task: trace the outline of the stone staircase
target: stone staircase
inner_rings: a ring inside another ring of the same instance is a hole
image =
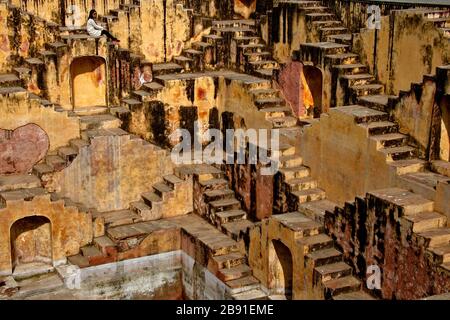
[[[253,222],[247,219],[247,213],[242,210],[240,201],[236,197],[234,191],[229,188],[229,182],[224,177],[224,172],[211,165],[202,165],[196,165],[182,166],[176,169],[176,174],[181,177],[194,176],[194,192],[196,195],[194,202],[194,211],[208,221],[218,229],[235,241],[239,241],[248,235],[249,229],[253,228]]]
[[[272,219],[276,219],[284,226],[291,230],[295,239],[297,247],[303,252],[304,258],[304,276],[305,290],[309,292],[318,292],[320,298],[340,300],[372,300],[374,298],[363,290],[362,282],[352,275],[352,267],[343,261],[343,254],[333,246],[335,246],[333,239],[324,233],[324,227],[323,218],[327,210],[334,210],[334,206],[330,201],[324,205],[324,200],[320,200],[301,205],[298,211],[273,216]],[[307,206],[316,208],[314,212],[303,209]],[[311,299],[311,296],[306,296],[305,299]]]

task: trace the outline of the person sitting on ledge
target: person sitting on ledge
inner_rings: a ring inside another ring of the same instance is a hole
[[[91,10],[89,14],[88,20],[87,23],[87,31],[90,36],[95,37],[99,37],[105,35],[106,35],[108,39],[113,41],[114,42],[120,42],[120,40],[119,40],[113,36],[101,26],[96,23],[95,19],[97,18],[97,14],[96,10]]]

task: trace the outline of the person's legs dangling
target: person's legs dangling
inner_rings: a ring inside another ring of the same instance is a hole
[[[107,36],[108,39],[114,41],[118,41],[118,39],[111,35],[108,31],[104,30],[102,30],[101,35],[103,35]]]

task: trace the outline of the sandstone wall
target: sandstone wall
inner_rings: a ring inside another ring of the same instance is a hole
[[[383,299],[394,299],[403,300],[418,299],[437,294],[448,292],[450,284],[450,273],[437,264],[426,250],[426,246],[416,236],[412,235],[412,226],[405,220],[401,218],[405,214],[402,208],[380,197],[375,193],[370,193],[364,198],[357,198],[356,202],[348,203],[342,208],[337,208],[335,212],[326,214],[325,222],[328,232],[336,239],[339,246],[343,251],[346,261],[351,264],[359,277],[365,279],[367,267],[371,265],[376,265],[382,270],[382,278],[381,289],[373,292]]]
[[[49,195],[36,197],[31,201],[20,200],[8,202],[6,208],[0,209],[0,274],[9,274],[12,272],[11,257],[11,245],[10,234],[11,226],[18,220],[31,216],[41,216],[50,220],[51,226],[51,242],[52,260],[54,264],[64,263],[66,257],[77,254],[82,246],[86,245],[92,241],[92,217],[90,213],[81,212],[75,207],[65,207],[63,201],[52,202]]]
[[[52,183],[47,185],[47,188],[60,192],[63,196],[69,196],[73,201],[82,203],[89,207],[93,207],[100,211],[110,211],[124,209],[128,209],[130,202],[138,201],[143,193],[152,191],[152,185],[161,181],[164,175],[172,174],[173,170],[172,163],[166,152],[149,144],[145,144],[139,139],[130,139],[129,135],[122,136],[100,136],[91,140],[91,144],[81,149],[79,154],[70,166],[55,175]]]
[[[270,122],[266,121],[264,112],[257,112],[251,95],[248,91],[250,86],[238,80],[232,80],[219,76],[205,76],[197,77],[193,76],[186,80],[181,74],[178,79],[168,79],[164,81],[164,88],[151,97],[151,101],[145,102],[140,106],[133,106],[131,119],[125,120],[127,130],[161,146],[174,145],[179,141],[167,138],[178,128],[184,128],[192,131],[194,122],[199,121],[201,134],[209,128],[271,128]]]
[[[369,138],[366,130],[356,124],[353,117],[335,109],[331,109],[329,114],[323,114],[320,120],[305,128],[299,142],[301,155],[304,160],[304,165],[310,167],[312,177],[319,181],[319,187],[325,190],[329,199],[341,204],[346,201],[350,201],[357,195],[362,195],[371,190],[387,187],[396,181],[387,164],[385,155],[377,150],[376,142]]]
[[[434,74],[437,66],[450,63],[450,44],[441,31],[436,28],[432,22],[428,21],[419,13],[412,11],[393,11],[390,16],[383,17],[381,21],[381,29],[376,34],[374,30],[363,29],[354,40],[356,53],[361,53],[362,61],[367,63],[376,76],[386,87],[388,94],[397,94],[401,91],[409,91],[411,82],[421,83],[424,74]]]
[[[0,101],[0,108],[2,116],[0,118],[0,128],[5,129],[12,130],[30,123],[36,124],[44,130],[49,137],[50,144],[49,149],[50,152],[55,152],[57,148],[68,145],[71,139],[79,138],[80,134],[80,126],[78,118],[68,116],[68,112],[56,112],[50,107],[46,108],[39,104],[37,100],[28,100],[25,92],[22,98],[12,98],[8,96],[1,96]]]

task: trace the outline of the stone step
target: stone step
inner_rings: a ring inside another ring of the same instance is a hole
[[[10,98],[14,97],[13,96],[19,97],[26,98],[28,94],[26,89],[25,89],[21,87],[0,87],[0,96],[7,96]]]
[[[276,68],[268,68],[266,69],[256,69],[254,72],[254,74],[258,77],[269,80],[272,80],[274,72],[275,69],[276,71]]]
[[[359,124],[359,125],[367,130],[369,135],[378,135],[390,133],[398,133],[398,125],[392,122],[386,121],[379,121],[375,122],[374,122]]]
[[[141,217],[133,211],[129,210],[117,210],[119,211],[102,212],[98,212],[93,214],[93,218],[95,219],[99,218],[103,218],[105,225],[109,227],[113,227],[131,224],[141,221]]]
[[[81,250],[83,256],[89,259],[103,256],[102,252],[95,246],[93,245],[87,245],[89,246],[82,247]]]
[[[85,257],[80,254],[79,254],[72,256],[68,257],[68,261],[73,265],[75,265],[79,267],[80,268],[86,268],[90,266],[90,264],[88,258]]]
[[[303,163],[303,158],[300,156],[293,154],[295,155],[291,155],[281,156],[279,158],[280,168],[289,168],[298,167],[302,165]]]
[[[336,34],[330,35],[324,40],[334,42],[341,44],[352,45],[353,35],[350,33],[339,33],[341,34]]]
[[[446,183],[450,182],[450,178],[433,172],[426,171],[422,172],[409,173],[402,175],[399,179],[399,186],[412,191],[423,196],[428,199],[433,200],[435,199],[437,186],[440,183]]]
[[[54,172],[54,168],[45,163],[41,163],[39,164],[38,164],[33,167],[32,174],[36,176],[40,179],[43,179],[44,176],[48,174],[50,174]]]
[[[368,84],[374,81],[374,76],[370,74],[366,73],[359,73],[355,74],[345,74],[340,76],[340,80],[341,79],[346,82],[346,87],[350,87],[363,85]]]
[[[39,178],[34,175],[19,174],[15,175],[0,176],[0,192],[22,189],[37,188],[41,187],[41,182]]]
[[[139,216],[143,218],[145,217],[145,220],[149,220],[149,219],[152,215],[151,216],[152,210],[153,209],[149,206],[143,201],[138,201],[134,202],[131,202],[130,205],[130,210],[131,210],[137,214]],[[155,217],[155,219],[157,218],[159,217]]]
[[[249,52],[245,52],[244,55],[248,60],[248,62],[252,62],[266,60],[270,59],[271,55],[271,53],[266,51],[251,51]]]
[[[76,150],[77,150],[78,153],[84,148],[89,146],[90,145],[89,142],[83,139],[73,139],[71,140],[70,141],[70,146]]]
[[[380,84],[364,84],[360,85],[356,85],[349,88],[352,92],[354,98],[353,99],[355,103],[357,101],[359,97],[363,96],[372,95],[379,95],[384,93],[384,86]]]
[[[237,220],[239,221],[229,222],[222,225],[222,231],[234,240],[239,241],[245,233],[246,234],[247,234],[247,230],[253,227],[254,225],[253,223],[247,220]]]
[[[358,98],[358,103],[373,109],[389,112],[389,111],[394,106],[390,107],[391,102],[390,101],[396,100],[398,97],[390,95],[368,95],[366,96],[362,96]]]
[[[216,223],[219,225],[223,225],[230,222],[235,222],[237,221],[246,219],[247,215],[245,211],[239,210],[227,210],[229,211],[216,212],[215,215],[216,219]]]
[[[297,211],[289,212],[284,214],[280,214],[272,217],[280,222],[280,224],[294,232],[296,238],[308,237],[312,235],[317,234],[323,231],[323,225],[310,219]]]
[[[256,61],[251,61],[250,60],[249,65],[251,65],[254,70],[257,69],[274,69],[279,68],[279,65],[277,61],[273,60],[260,60]]]
[[[106,236],[102,236],[94,238],[94,245],[95,245],[97,249],[99,249],[104,256],[115,254],[117,251],[116,245],[109,237],[105,235]]]
[[[353,64],[344,64],[334,65],[332,69],[337,70],[337,71],[339,75],[346,75],[363,74],[367,74],[367,67],[365,64],[359,63],[355,63]]]
[[[212,257],[208,264],[208,267],[210,267],[214,270],[218,270],[228,268],[232,268],[246,263],[247,260],[245,256],[241,253],[237,252]]]
[[[267,300],[267,296],[265,292],[260,289],[253,289],[251,290],[236,294],[232,295],[233,299],[238,300],[248,301],[255,300]]]
[[[278,107],[279,105],[284,103],[284,99],[274,96],[276,97],[259,98],[255,100],[255,104],[259,109],[268,108]]]
[[[148,83],[145,83],[143,86],[145,89],[146,90],[152,94],[155,91],[159,91],[163,89],[164,87],[164,86],[156,82],[152,82]]]
[[[227,211],[231,210],[240,209],[240,203],[238,200],[234,198],[229,198],[231,199],[225,199],[209,202],[210,207],[216,212]]]
[[[173,193],[174,190],[168,185],[164,183],[156,183],[151,187],[154,189],[154,193],[160,197],[161,197],[164,202],[166,199],[166,197],[170,197],[169,193]]]
[[[264,44],[260,43],[248,43],[250,44],[245,44],[239,45],[239,49],[240,47],[244,53],[253,52],[260,52],[266,49],[266,47]]]
[[[393,147],[383,148],[379,150],[386,155],[387,159],[387,161],[394,161],[399,160],[408,159],[412,158],[416,156],[417,151],[418,150],[413,147],[407,146],[402,146],[398,147]]]
[[[156,63],[152,65],[153,77],[154,77],[167,74],[175,73],[179,72],[183,70],[182,66],[178,64],[169,62],[171,63]]]
[[[358,55],[354,53],[337,53],[339,54],[334,54],[326,55],[325,58],[325,64],[329,65],[344,64],[352,64],[356,63],[359,59],[359,55]]]
[[[320,27],[319,30],[320,37],[321,41],[327,41],[328,37],[332,35],[343,34],[344,34],[348,33],[348,29],[344,27],[340,26],[342,27]]]
[[[184,180],[179,178],[178,176],[171,174],[172,175],[167,175],[163,177],[164,183],[168,185],[170,187],[175,190],[177,186],[178,185],[184,182]]]
[[[429,212],[434,210],[434,202],[419,195],[404,189],[398,188],[389,188],[387,189],[372,191],[371,190],[368,194],[376,197],[401,208],[404,215],[409,215],[418,213],[423,212]]]
[[[315,21],[331,20],[335,21],[336,19],[335,15],[331,13],[322,13],[318,12],[320,13],[308,13],[306,14],[307,22],[313,23],[311,22]]]
[[[417,234],[421,237],[424,238],[426,242],[428,247],[437,247],[446,245],[450,244],[450,228],[435,228],[437,229],[433,229]]]
[[[226,284],[231,290],[233,294],[237,294],[250,291],[256,289],[260,289],[260,284],[258,280],[255,277],[251,276],[247,276],[242,278],[234,280],[228,281],[227,280]]]
[[[444,176],[450,177],[450,162],[441,160],[433,160],[435,161],[431,161],[431,170],[434,172]]]
[[[154,207],[155,206],[162,203],[163,201],[163,199],[155,193],[153,192],[150,192],[142,194],[142,198],[145,204],[151,208],[153,209]]]
[[[342,26],[342,22],[338,20],[317,20],[319,21],[314,21],[312,22],[312,26],[316,28],[325,27],[337,27]]]
[[[291,195],[296,198],[299,204],[306,203],[306,202],[322,200],[326,198],[326,194],[324,193],[326,192],[321,189],[315,188],[311,189],[303,190],[291,192]]]
[[[0,86],[3,87],[19,87],[22,85],[22,81],[21,80],[17,75],[13,74],[0,74]]]
[[[399,147],[405,145],[408,141],[408,136],[400,133],[388,133],[390,134],[375,135],[370,137],[370,139],[376,141],[378,150],[379,149],[384,148],[395,147]]]
[[[305,247],[304,250],[305,254],[312,252],[329,248],[333,248],[334,244],[334,243],[333,239],[325,234],[320,233],[315,235],[304,237],[298,240],[296,240],[300,243]]]
[[[318,184],[317,180],[316,180],[311,177],[305,177],[303,178],[297,178],[286,181],[287,187],[288,185],[288,190],[289,192],[298,191],[317,188]]]
[[[217,189],[215,190],[209,190],[205,192],[204,193],[205,201],[208,202],[225,199],[234,198],[235,194],[233,190],[229,189]]]
[[[278,118],[285,117],[291,113],[291,109],[288,107],[284,106],[281,106],[277,107],[272,107],[260,109],[260,113],[261,112],[265,113],[265,117],[268,121],[269,120],[273,118]]]
[[[119,128],[122,124],[121,120],[117,118],[110,114],[105,114],[101,115],[97,115],[81,116],[80,118],[81,130],[89,130],[108,129]]]
[[[328,200],[321,200],[317,201],[314,201],[298,205],[298,211],[308,217],[320,223],[324,223],[325,216],[326,212],[334,213],[337,204]]]
[[[72,147],[60,147],[57,152],[59,156],[63,159],[68,163],[72,162],[77,156],[78,154],[78,150]]]
[[[54,171],[60,171],[64,169],[67,165],[67,163],[64,159],[59,156],[54,155],[50,155],[45,158],[46,164],[53,168]]]
[[[437,246],[432,248],[428,248],[429,251],[433,253],[433,255],[437,257],[435,259],[437,263],[437,264],[448,263],[450,262],[450,244],[445,244],[441,246]]]
[[[363,123],[380,122],[389,120],[389,114],[376,110],[371,109],[363,106],[357,105],[352,105],[348,106],[338,107],[332,111],[338,112],[342,112],[346,114],[350,115],[355,118],[355,122],[359,124]]]
[[[224,179],[218,179],[214,178],[212,179],[204,180],[199,182],[199,183],[202,187],[203,188],[208,189],[227,188],[228,186],[228,181]]]
[[[256,101],[261,100],[259,101],[264,101],[265,99],[278,98],[280,97],[278,96],[280,92],[279,90],[271,88],[266,88],[264,89],[253,89],[248,91],[256,98]]]
[[[142,102],[148,102],[153,96],[149,91],[143,90],[134,90],[136,91],[132,91],[131,96],[132,98]],[[160,84],[159,86],[162,88],[162,87]]]
[[[314,269],[315,273],[316,283],[323,280],[323,282],[338,278],[346,277],[352,274],[352,269],[347,263],[340,261],[342,262],[338,262],[319,266]]]
[[[201,41],[197,41],[199,42],[194,42],[192,43],[192,47],[200,51],[203,51],[212,46],[211,44]]]
[[[422,212],[414,214],[405,216],[403,218],[411,222],[413,228],[413,232],[419,233],[427,231],[432,229],[441,228],[445,227],[447,222],[447,217],[437,212]]]
[[[302,166],[298,166],[294,167],[286,168],[281,168],[279,171],[281,172],[285,179],[285,180],[289,180],[291,179],[308,177],[310,174],[310,170],[308,167]]]
[[[428,164],[426,161],[417,158],[413,159],[410,159],[394,161],[387,164],[395,169],[397,175],[403,175],[409,173],[419,172],[423,171],[427,168]]]
[[[8,191],[0,192],[0,207],[2,206],[6,206],[7,202],[12,201],[10,202],[21,201],[30,201],[34,199],[36,197],[47,195],[47,193],[45,189],[41,188],[33,188],[29,189],[20,189]]]
[[[219,270],[218,275],[217,275],[220,280],[225,282],[238,279],[252,275],[252,271],[250,267],[246,264],[242,264],[231,268],[227,268]]]
[[[324,282],[325,290],[325,296],[330,298],[338,295],[361,290],[362,282],[353,276],[347,276],[345,277],[329,280]]]
[[[362,300],[376,300],[374,297],[369,294],[365,292],[360,290],[361,291],[356,291],[340,294],[335,295],[333,298],[333,300],[339,300],[344,301],[349,300],[353,301]]]
[[[342,253],[337,250],[333,248],[324,248],[326,249],[317,250],[313,252],[308,253],[306,257],[310,260],[313,265],[314,268],[325,265],[340,262],[342,261]]]

